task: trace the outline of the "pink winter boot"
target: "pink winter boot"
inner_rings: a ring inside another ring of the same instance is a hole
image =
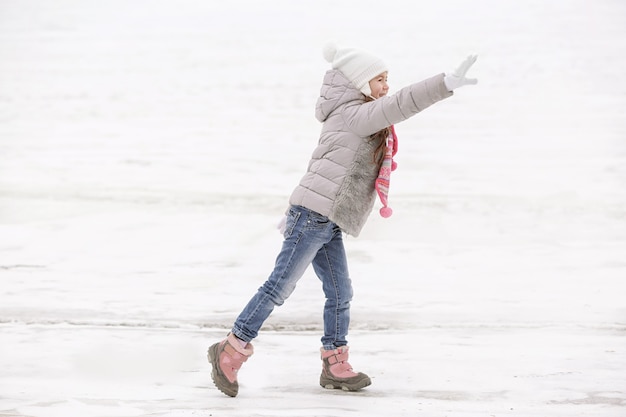
[[[328,350],[320,349],[322,362],[322,372],[320,378],[320,385],[325,388],[330,389],[341,389],[345,391],[356,391],[371,384],[370,378],[364,373],[355,373],[348,361],[349,349],[346,345],[333,350]]]
[[[253,346],[249,342],[245,348],[243,348],[237,338],[230,332],[226,339],[212,345],[208,351],[208,359],[212,366],[212,378],[215,385],[220,391],[229,396],[234,397],[238,394],[237,372],[253,353]]]

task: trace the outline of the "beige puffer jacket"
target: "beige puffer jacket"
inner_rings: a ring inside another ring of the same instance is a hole
[[[387,127],[405,120],[437,102],[452,95],[445,87],[442,74],[408,86],[391,95],[367,103],[364,96],[339,70],[329,70],[325,75],[316,107],[316,117],[323,124],[318,145],[313,152],[307,171],[290,197],[289,204],[303,206],[327,217],[341,228],[345,233],[355,236],[359,235],[375,203],[376,195],[374,186],[379,167],[373,160],[374,144],[370,136]]]

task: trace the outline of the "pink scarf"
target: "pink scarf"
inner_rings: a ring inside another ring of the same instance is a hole
[[[390,133],[387,139],[385,155],[377,178],[375,181],[375,189],[383,206],[380,210],[380,215],[385,218],[387,218],[391,216],[393,212],[391,208],[387,206],[391,171],[393,171],[397,168],[397,164],[393,159],[398,149],[397,138],[393,124],[390,128]]]

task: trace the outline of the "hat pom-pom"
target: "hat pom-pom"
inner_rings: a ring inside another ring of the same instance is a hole
[[[331,42],[327,44],[326,44],[323,49],[323,56],[326,61],[330,63],[332,63],[334,59],[338,49],[336,44]]]
[[[380,214],[383,218],[387,218],[391,216],[393,212],[391,208],[388,207],[384,207],[380,209]]]

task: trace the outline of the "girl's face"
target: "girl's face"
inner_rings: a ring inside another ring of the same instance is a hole
[[[389,87],[387,83],[387,78],[388,72],[383,72],[371,80],[369,82],[372,97],[376,99],[384,96],[388,93]]]

